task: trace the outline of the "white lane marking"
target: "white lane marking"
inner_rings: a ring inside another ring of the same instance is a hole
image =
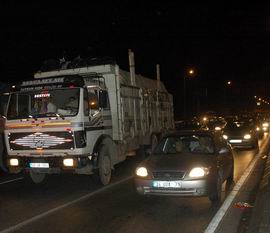
[[[204,233],[214,233],[222,219],[225,214],[229,208],[232,202],[238,193],[240,189],[245,182],[248,177],[252,171],[255,166],[256,163],[260,157],[260,153],[258,153],[246,169],[242,176],[241,177],[238,181],[233,188],[233,189],[227,197],[222,205],[209,224]],[[266,143],[267,142],[265,142],[262,147],[264,147]],[[264,149],[260,150],[263,151],[263,150]]]
[[[70,206],[87,199],[93,196],[111,188],[125,182],[126,181],[130,180],[133,176],[129,176],[129,177],[111,184],[93,192],[87,194],[81,197],[54,208],[44,212],[32,218],[26,220],[13,226],[12,226],[1,231],[0,232],[1,233],[9,233],[19,229],[25,226],[49,215],[60,210]]]
[[[0,181],[0,185],[1,185],[14,182],[19,180],[23,180],[25,178],[23,177],[18,177],[20,178],[16,178],[14,179],[1,182]]]

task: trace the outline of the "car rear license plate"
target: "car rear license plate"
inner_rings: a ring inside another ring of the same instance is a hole
[[[181,188],[182,184],[182,182],[180,181],[154,181],[153,183],[153,187],[160,188]]]
[[[30,168],[49,168],[49,163],[30,163]]]
[[[242,143],[242,140],[238,139],[234,139],[236,140],[229,140],[230,143]]]

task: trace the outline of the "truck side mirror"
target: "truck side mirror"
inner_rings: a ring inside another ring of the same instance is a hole
[[[228,148],[224,147],[223,147],[219,150],[219,154],[222,155],[226,154],[230,152]]]
[[[101,108],[105,108],[107,107],[107,103],[108,95],[107,91],[105,91],[101,90],[100,92],[99,90],[99,105]]]

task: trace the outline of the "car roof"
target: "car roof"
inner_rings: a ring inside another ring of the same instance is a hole
[[[212,137],[214,137],[214,135],[215,135],[213,131],[207,130],[181,130],[177,131],[171,132],[165,135],[163,136],[165,137],[174,136],[178,136],[195,135],[193,134],[200,135],[204,135]]]

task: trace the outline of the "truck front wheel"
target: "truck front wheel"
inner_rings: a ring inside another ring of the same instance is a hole
[[[98,176],[98,180],[104,185],[110,184],[109,183],[111,179],[111,160],[109,147],[105,145],[102,145],[99,151],[98,156],[98,168],[96,172],[95,176]]]
[[[43,183],[46,179],[47,178],[47,174],[43,173],[39,173],[32,171],[30,171],[27,178],[33,183],[35,184],[39,184]]]

